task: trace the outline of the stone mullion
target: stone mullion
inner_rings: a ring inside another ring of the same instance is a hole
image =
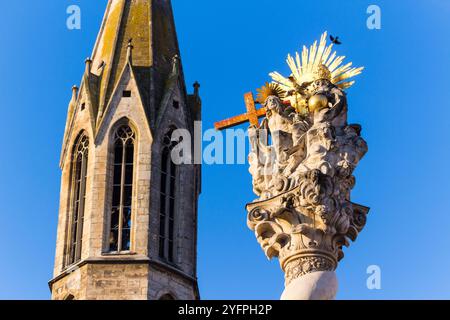
[[[76,242],[77,245],[75,251],[76,249],[75,261],[79,260],[81,257],[82,243],[80,243],[83,235],[84,213],[85,204],[87,172],[87,164],[88,158],[84,153],[82,156],[82,162],[81,166],[79,192],[80,192],[79,196],[78,215]]]
[[[118,240],[118,252],[122,252],[122,236],[123,220],[124,196],[125,174],[126,149],[126,145],[124,141],[122,141],[123,145],[122,146],[122,156],[121,177],[120,197],[119,214],[119,219]]]

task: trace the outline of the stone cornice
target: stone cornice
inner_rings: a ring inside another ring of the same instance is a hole
[[[80,268],[86,265],[103,264],[109,264],[114,263],[115,265],[120,264],[147,264],[155,267],[161,270],[171,272],[176,274],[189,282],[195,283],[197,288],[197,278],[189,275],[177,268],[173,266],[167,264],[161,261],[155,260],[143,255],[105,255],[101,257],[93,257],[85,259],[70,267],[62,271],[63,272],[48,282],[50,290],[51,290],[54,283],[60,280],[70,274],[75,270]],[[198,289],[196,294],[198,295]]]

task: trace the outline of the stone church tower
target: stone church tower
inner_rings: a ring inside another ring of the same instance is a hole
[[[61,157],[62,177],[54,275],[49,284],[54,299],[199,299],[196,275],[197,206],[201,186],[201,167],[193,164],[175,165],[170,158],[171,150],[181,141],[172,141],[172,132],[177,129],[188,129],[194,137],[194,121],[201,120],[201,101],[198,94],[199,84],[194,85],[194,92],[191,96],[186,92],[171,4],[170,0],[110,0],[91,58],[87,60],[80,88],[74,87],[69,107]]]

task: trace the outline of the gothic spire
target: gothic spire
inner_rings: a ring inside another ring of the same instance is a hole
[[[143,99],[149,116],[155,116],[164,93],[165,83],[172,71],[173,58],[180,55],[171,4],[171,0],[109,0],[101,28],[92,55],[92,74],[98,77],[98,86],[96,94],[98,103],[98,122],[100,121],[119,80],[125,66],[130,62],[144,94]]]

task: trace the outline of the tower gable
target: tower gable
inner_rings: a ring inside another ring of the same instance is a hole
[[[69,107],[61,154],[60,167],[63,168],[67,157],[69,156],[71,144],[78,134],[80,130],[85,129],[93,138],[95,134],[95,117],[94,108],[89,91],[86,84],[86,81],[83,81],[80,90],[75,87],[73,89],[73,95]]]
[[[96,137],[97,142],[101,141],[114,121],[114,119],[125,118],[129,118],[136,122],[140,122],[141,127],[140,130],[144,130],[151,136],[151,131],[146,110],[144,104],[140,88],[137,81],[134,70],[130,63],[127,63],[124,67],[121,77],[116,87],[113,92],[110,102],[107,107],[101,120],[98,125]]]
[[[166,83],[162,100],[157,115],[155,127],[159,132],[163,132],[167,131],[167,126],[170,125],[177,127],[179,129],[184,129],[191,130],[193,121],[192,120],[191,111],[188,104],[188,100],[186,97],[184,89],[184,84],[182,81],[179,59],[177,56],[172,59],[172,71]]]

